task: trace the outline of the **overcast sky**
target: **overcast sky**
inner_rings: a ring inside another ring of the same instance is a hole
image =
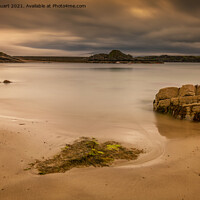
[[[30,3],[43,3],[47,4],[52,2],[72,4],[87,4],[87,9],[0,9],[0,51],[13,55],[44,55],[87,56],[95,53],[104,52],[108,52],[113,49],[118,49],[136,56],[140,55],[167,54],[193,54],[200,55],[200,0],[59,0],[55,1],[49,0],[29,0]],[[10,1],[6,0],[1,0],[0,4],[4,4],[18,2],[27,3],[27,0],[14,0]]]

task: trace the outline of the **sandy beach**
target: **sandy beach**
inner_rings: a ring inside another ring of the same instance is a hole
[[[59,174],[53,174],[42,176],[38,175],[33,171],[23,171],[35,158],[40,159],[44,156],[47,157],[55,154],[66,142],[70,142],[68,137],[68,139],[52,133],[48,127],[47,122],[39,122],[1,118],[1,129],[0,134],[1,148],[0,161],[1,165],[0,176],[0,199],[10,200],[15,199],[53,199],[82,199],[86,200],[91,199],[105,199],[134,200],[132,199],[143,200],[147,199],[154,200],[173,200],[178,199],[183,200],[198,200],[200,193],[199,189],[200,183],[200,165],[199,161],[200,155],[199,135],[185,136],[177,138],[168,139],[163,154],[155,159],[149,153],[149,162],[144,162],[126,163],[122,165],[116,165],[104,168],[83,168],[75,169]]]

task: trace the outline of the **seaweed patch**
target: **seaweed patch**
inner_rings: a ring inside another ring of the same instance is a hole
[[[35,162],[30,164],[31,168],[35,168],[38,170],[38,174],[43,175],[51,173],[63,173],[73,168],[82,167],[90,167],[88,166],[101,167],[109,166],[116,160],[133,160],[137,159],[140,153],[143,153],[143,151],[135,148],[127,148],[123,146],[119,143],[114,141],[109,141],[102,143],[100,143],[94,138],[83,137],[77,140],[72,144],[68,144],[63,148],[62,148],[60,153],[51,158],[45,160],[39,161],[41,160],[36,160]]]

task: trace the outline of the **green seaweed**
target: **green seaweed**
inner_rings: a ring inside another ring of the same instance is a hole
[[[122,146],[118,144],[111,144],[113,145],[109,144],[111,145],[107,145],[107,149],[110,150],[119,150],[119,146],[120,147]]]
[[[38,170],[38,175],[43,175],[51,173],[60,173],[65,172],[75,167],[87,167],[91,166],[96,167],[100,167],[109,166],[116,160],[122,159],[127,160],[132,160],[137,159],[140,153],[143,153],[143,150],[139,150],[134,148],[129,149],[123,146],[117,142],[111,141],[100,143],[94,138],[89,138],[83,137],[77,140],[72,144],[67,144],[63,149],[62,147],[61,152],[51,158],[42,161],[36,160],[35,163],[31,163],[30,165]]]

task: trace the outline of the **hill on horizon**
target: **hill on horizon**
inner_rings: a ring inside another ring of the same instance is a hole
[[[120,50],[113,50],[108,54],[102,53],[93,55],[89,57],[89,61],[132,61],[133,59],[133,57],[131,55],[122,53]]]
[[[23,61],[19,60],[21,59],[15,58],[2,52],[0,52],[0,63],[19,63]]]

